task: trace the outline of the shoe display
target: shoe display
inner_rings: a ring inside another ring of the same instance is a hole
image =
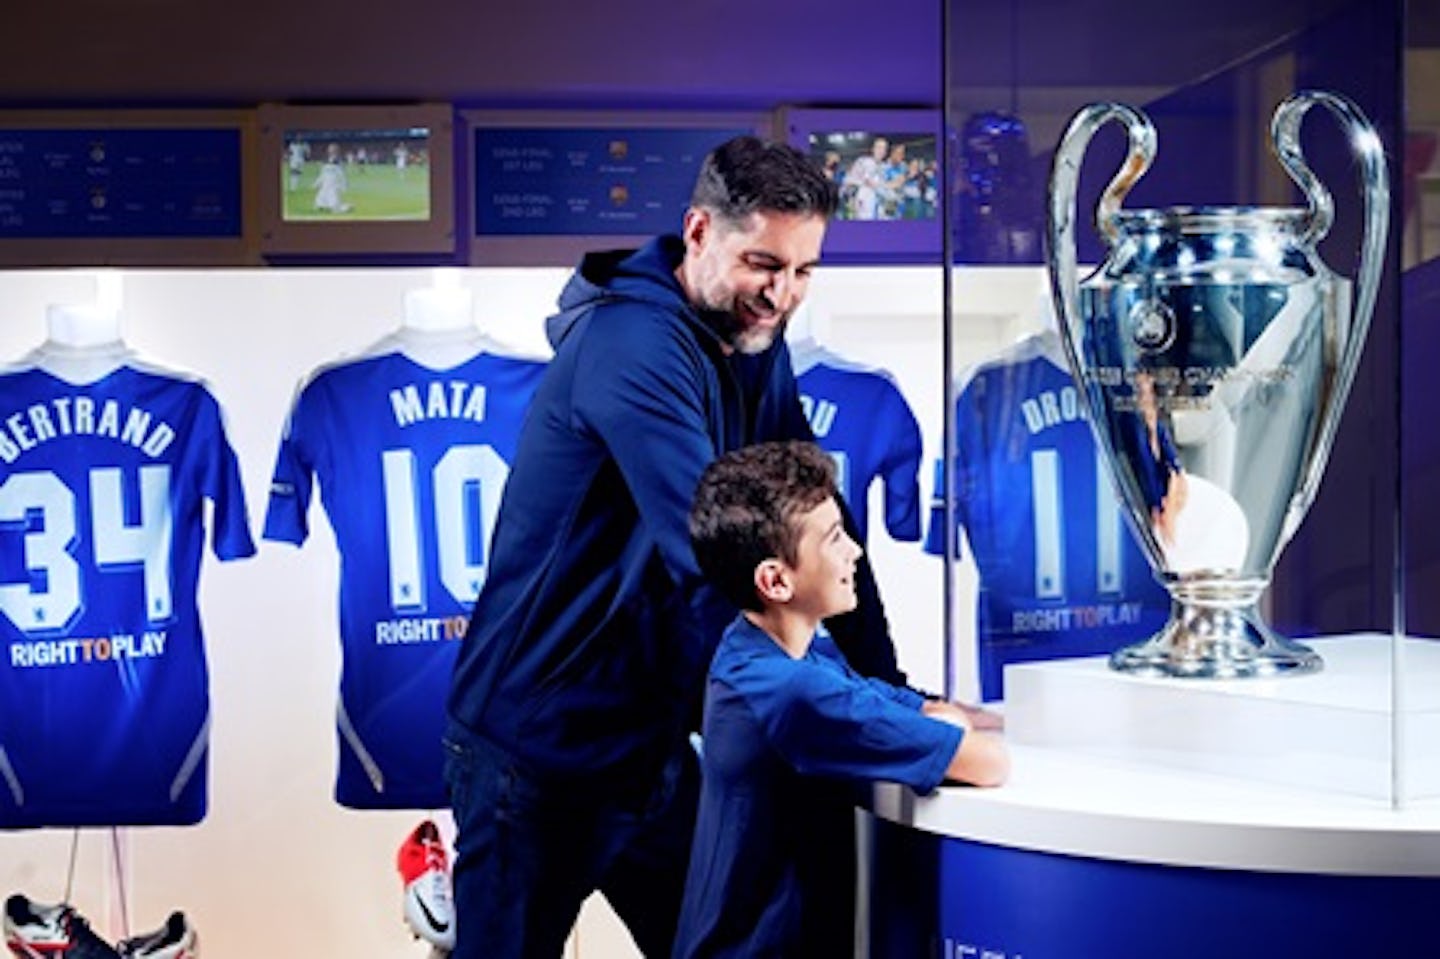
[[[36,904],[20,893],[7,898],[4,911],[3,925],[5,945],[17,959],[119,959],[119,954],[107,943],[92,931],[87,921],[67,904],[44,906]]]
[[[397,866],[402,878],[405,921],[415,935],[442,950],[451,950],[455,946],[454,911],[447,851],[436,824],[428,819],[419,824],[402,842],[397,855]]]
[[[151,932],[123,940],[117,946],[117,953],[124,959],[199,959],[198,934],[183,912],[173,911],[163,926]]]

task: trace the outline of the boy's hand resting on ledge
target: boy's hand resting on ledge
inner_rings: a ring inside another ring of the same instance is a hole
[[[997,786],[1002,784],[1008,776],[1010,766],[1008,750],[999,730],[1003,728],[1003,716],[980,708],[944,701],[928,700],[921,705],[922,712],[929,717],[961,727],[966,733],[947,768],[946,776],[950,779],[979,786]]]

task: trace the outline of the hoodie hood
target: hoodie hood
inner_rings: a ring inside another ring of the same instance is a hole
[[[637,250],[606,251],[586,254],[558,298],[559,312],[546,319],[546,333],[552,348],[557,348],[579,318],[599,303],[621,299],[648,302],[683,316],[696,325],[701,325],[674,274],[684,255],[683,240],[675,234],[654,238]]]

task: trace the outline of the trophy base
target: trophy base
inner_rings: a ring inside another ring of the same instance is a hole
[[[1307,674],[1322,670],[1323,659],[1309,647],[1280,636],[1264,624],[1254,606],[1237,609],[1177,602],[1176,611],[1163,629],[1150,639],[1118,650],[1110,656],[1110,667],[1119,672],[1151,676],[1227,679]]]

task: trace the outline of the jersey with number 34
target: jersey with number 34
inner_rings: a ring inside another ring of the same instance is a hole
[[[207,670],[196,593],[204,543],[206,500],[213,504],[213,551],[223,560],[254,553],[236,459],[227,441],[218,404],[202,382],[134,362],[127,355],[116,369],[92,383],[76,386],[44,368],[44,360],[0,371],[0,619],[6,650],[0,668],[0,827],[189,824],[205,815],[209,706]]]
[[[360,357],[324,367],[311,376],[296,400],[278,454],[264,528],[264,538],[300,544],[308,535],[307,512],[316,478],[340,557],[339,616],[343,657],[337,718],[339,757],[335,794],[338,803],[353,808],[427,809],[446,806],[442,746],[446,700],[458,644],[487,571],[488,548],[522,420],[545,364],[535,360],[480,351],[446,369],[433,369],[411,360],[389,337]]]

